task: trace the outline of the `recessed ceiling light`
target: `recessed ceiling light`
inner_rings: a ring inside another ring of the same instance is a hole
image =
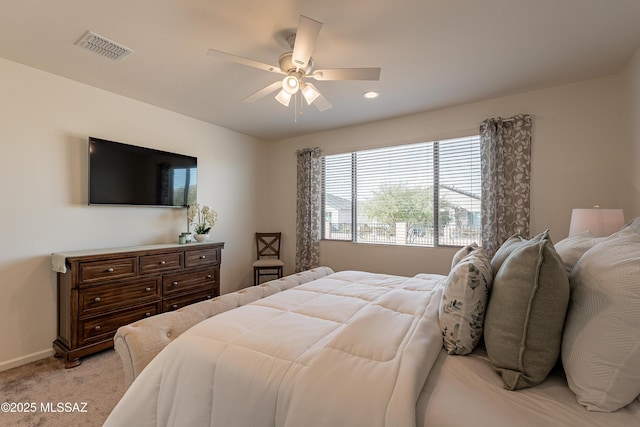
[[[363,97],[367,99],[374,99],[380,96],[381,95],[377,92],[373,91],[368,91],[363,93]]]

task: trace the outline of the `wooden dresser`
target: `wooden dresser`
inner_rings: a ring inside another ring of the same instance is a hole
[[[54,260],[64,265],[57,275],[58,297],[58,335],[53,345],[57,357],[65,357],[65,368],[79,366],[81,357],[113,346],[113,336],[119,327],[162,312],[171,311],[187,305],[220,295],[220,275],[221,253],[225,243],[190,243],[185,245],[157,245],[90,251],[69,252],[53,254]]]

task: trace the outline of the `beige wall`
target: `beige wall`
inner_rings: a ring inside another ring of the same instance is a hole
[[[87,136],[93,136],[197,156],[199,163],[198,200],[218,210],[219,220],[213,231],[213,239],[227,242],[223,252],[222,291],[229,292],[251,284],[250,264],[253,253],[253,230],[260,226],[261,178],[265,172],[262,160],[268,147],[265,142],[171,112],[30,68],[0,59],[0,171],[2,182],[0,189],[1,210],[0,283],[0,370],[51,354],[52,342],[56,336],[56,277],[49,267],[51,252],[173,242],[186,227],[186,209],[130,207],[87,206]]]
[[[622,72],[623,85],[625,97],[625,107],[623,111],[623,117],[625,121],[625,125],[623,129],[627,132],[624,139],[627,145],[625,151],[626,154],[623,159],[623,165],[622,169],[625,177],[621,184],[625,186],[625,192],[631,196],[622,203],[626,211],[640,211],[640,48],[631,59]]]
[[[274,142],[270,151],[271,169],[274,173],[271,182],[272,205],[270,210],[272,229],[283,230],[285,262],[289,271],[293,271],[295,256],[295,179],[296,172],[295,151],[300,148],[318,146],[327,154],[394,144],[467,135],[476,132],[482,119],[498,116],[508,117],[518,113],[527,113],[534,116],[532,159],[532,178],[531,225],[533,234],[550,227],[552,240],[557,241],[567,236],[572,208],[599,205],[612,208],[621,207],[621,200],[638,196],[622,192],[620,165],[628,148],[622,141],[621,114],[623,95],[622,79],[618,74],[610,77],[587,81],[466,105]],[[447,273],[453,250],[411,247],[406,248],[324,241],[321,245],[321,263],[337,270],[358,269],[408,275],[420,272]],[[625,212],[627,218],[640,214],[637,206]]]

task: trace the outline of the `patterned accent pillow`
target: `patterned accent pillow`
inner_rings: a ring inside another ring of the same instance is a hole
[[[494,279],[485,321],[484,341],[489,359],[495,370],[501,375],[505,388],[513,390],[534,386],[545,380],[551,370],[556,365],[560,353],[562,334],[569,298],[570,286],[563,262],[544,232],[527,242],[522,242],[509,255],[501,265]]]
[[[489,258],[483,248],[477,248],[456,264],[445,280],[443,297],[439,312],[439,322],[444,342],[444,347],[448,353],[462,355],[470,353],[475,347],[482,336],[485,311],[493,277]]]
[[[475,242],[471,244],[461,248],[454,255],[452,259],[451,265],[451,269],[452,269],[464,258],[475,250],[478,249],[478,245]]]
[[[640,395],[640,234],[631,227],[627,227],[611,236],[585,253],[572,271],[570,278],[572,288],[571,301],[563,334],[562,351],[562,360],[569,386],[576,395],[577,401],[589,410],[611,412],[623,407]]]

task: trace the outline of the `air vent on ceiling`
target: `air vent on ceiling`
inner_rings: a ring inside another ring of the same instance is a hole
[[[128,55],[133,52],[133,50],[112,41],[104,37],[90,31],[89,31],[75,44],[79,46],[106,57],[115,61],[119,61]]]

